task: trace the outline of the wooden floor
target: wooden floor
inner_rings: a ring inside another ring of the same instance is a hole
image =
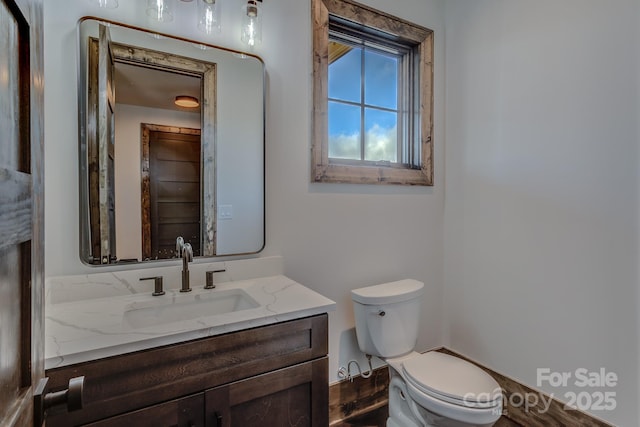
[[[337,424],[334,424],[330,427],[385,427],[388,414],[388,406],[384,406],[373,411],[341,421]],[[520,425],[503,416],[498,421],[493,427],[523,427]]]
[[[373,370],[372,378],[364,379],[360,376],[354,377],[353,382],[341,381],[330,386],[330,427],[348,427],[352,426],[369,427],[386,427],[389,377],[388,369],[384,366]],[[509,418],[503,415],[494,426],[498,427],[523,427],[572,426],[613,427],[613,425],[595,418],[584,412],[573,410],[566,410],[565,405],[560,401],[546,397],[546,399],[540,399],[538,405],[534,407],[517,406],[509,404],[504,407],[504,412]],[[476,364],[494,378],[503,390],[505,398],[516,394],[520,396],[537,395],[538,392],[505,376],[480,365]],[[475,363],[465,357],[445,348],[435,350]],[[542,407],[544,400],[551,404],[547,408]]]

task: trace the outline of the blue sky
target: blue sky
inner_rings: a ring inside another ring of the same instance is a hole
[[[369,105],[392,109],[397,108],[397,59],[369,50],[365,50],[364,100]],[[329,101],[329,157],[360,159],[360,131],[361,107]],[[365,160],[385,160],[396,161],[397,113],[370,108],[365,108]],[[361,75],[361,48],[354,48],[329,66],[329,98],[360,103],[362,86]]]

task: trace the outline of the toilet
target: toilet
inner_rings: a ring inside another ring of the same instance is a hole
[[[416,427],[439,426],[447,427],[492,426],[502,415],[502,390],[494,379],[480,368],[462,359],[443,353],[432,351],[422,354],[414,351],[418,335],[422,296],[424,291],[424,284],[415,280],[408,279],[352,290],[357,339],[361,352],[381,358],[388,364],[390,373],[389,396],[389,416],[386,427]]]

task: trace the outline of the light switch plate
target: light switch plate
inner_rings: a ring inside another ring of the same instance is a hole
[[[231,205],[219,205],[218,210],[218,219],[221,220],[228,220],[233,218],[233,206]]]

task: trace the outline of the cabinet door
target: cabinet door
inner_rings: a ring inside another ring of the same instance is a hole
[[[200,393],[195,395],[179,399],[174,400],[103,420],[87,425],[93,427],[114,427],[131,426],[142,427],[146,426],[161,427],[204,427],[204,393]]]
[[[206,426],[211,427],[244,427],[248,426],[277,427],[294,425],[298,427],[326,427],[328,423],[328,364],[327,357],[304,363],[208,390],[205,395],[206,405]]]

